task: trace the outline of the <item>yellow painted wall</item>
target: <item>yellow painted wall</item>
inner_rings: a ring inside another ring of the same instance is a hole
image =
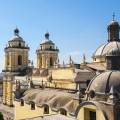
[[[13,97],[13,90],[12,92],[13,88],[13,84],[11,83],[13,78],[12,77],[12,76],[7,75],[9,76],[4,76],[3,81],[3,103],[8,105],[9,106],[13,106],[13,101],[14,97],[13,99],[14,95]]]
[[[43,116],[43,109],[39,108],[36,106],[35,105],[35,110],[31,110],[31,106],[27,104],[24,103],[24,106],[20,106],[20,102],[16,102],[16,100],[14,104],[15,104],[15,120],[17,120],[29,118],[40,116]]]
[[[5,52],[5,69],[10,70],[15,70],[21,67],[27,66],[28,64],[28,50],[22,49],[14,49],[14,50],[10,48],[11,49],[8,48]],[[18,56],[21,55],[22,57],[22,65],[18,65]]]
[[[101,111],[96,108],[96,106],[90,105],[86,105],[82,107],[79,111],[77,116],[77,120],[90,120],[89,117],[88,112],[91,111],[96,111],[96,120],[105,120],[105,119]]]
[[[15,120],[19,120],[23,119],[32,118],[36,117],[49,115],[60,114],[60,111],[56,111],[52,110],[49,106],[49,114],[44,114],[44,107],[39,107],[35,106],[35,110],[31,110],[31,106],[28,104],[24,103],[24,106],[20,106],[20,102],[16,101],[14,102],[15,106]],[[70,117],[71,117],[74,118],[71,116],[70,115],[67,111],[67,116]]]
[[[52,53],[49,53],[49,50],[47,54],[47,51],[46,53],[42,52],[44,53],[37,53],[37,68],[49,68],[50,66],[50,58],[52,58],[53,62],[53,66],[58,57],[58,53],[56,53],[56,51]]]
[[[73,69],[69,68],[60,68],[56,69],[53,69],[52,72],[52,78],[55,80],[59,79],[60,80],[64,79],[73,81],[74,75]]]
[[[54,80],[54,76],[52,82],[48,82],[47,79],[47,77],[33,76],[31,77],[34,84],[35,83],[41,84],[42,80],[44,81],[44,85],[47,81],[47,86],[50,87],[55,87],[55,83],[56,85],[56,87],[59,88],[71,89],[75,89],[76,88],[76,84],[72,81],[72,79],[65,78],[62,80],[61,78],[60,80],[61,76],[59,73],[58,76],[59,79],[56,80],[55,78]],[[22,81],[20,82],[25,81],[26,81],[26,77],[28,76],[23,77],[19,76],[15,76],[15,80]],[[71,76],[72,78],[72,70],[70,70],[70,72],[71,72],[69,75],[68,73],[68,78],[69,76],[71,74]],[[66,69],[66,73],[67,75],[67,70]],[[68,72],[69,73],[69,69]],[[65,80],[66,79],[68,80]]]
[[[49,110],[49,114],[44,114],[44,108],[43,107],[39,107],[35,106],[35,110],[31,110],[31,106],[28,104],[24,103],[24,106],[20,106],[20,102],[15,101],[14,105],[15,103],[15,120],[25,119],[28,118],[32,118],[45,115],[57,114],[57,112],[52,111],[50,107]]]
[[[105,66],[106,66],[106,62],[105,58],[93,58],[93,63],[99,64]]]

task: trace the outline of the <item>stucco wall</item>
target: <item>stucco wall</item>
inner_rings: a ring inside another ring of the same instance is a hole
[[[105,119],[102,113],[99,109],[95,108],[97,107],[93,105],[86,105],[82,107],[81,107],[77,115],[77,120],[90,120],[89,115],[89,111],[93,111],[96,112],[96,120],[105,120]]]

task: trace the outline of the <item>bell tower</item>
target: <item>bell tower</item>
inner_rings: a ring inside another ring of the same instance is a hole
[[[41,44],[40,43],[40,48],[36,50],[37,58],[37,68],[50,68],[54,66],[56,62],[57,62],[59,49],[56,47],[55,48],[55,44],[49,39],[49,33],[47,33],[49,32],[45,33],[45,38]]]
[[[5,50],[5,67],[3,71],[4,72],[18,72],[22,69],[26,68],[28,65],[28,54],[29,48],[25,43],[25,42],[22,37],[19,36],[19,30],[17,27],[14,31],[14,35],[13,38],[8,41],[8,44],[4,50]]]

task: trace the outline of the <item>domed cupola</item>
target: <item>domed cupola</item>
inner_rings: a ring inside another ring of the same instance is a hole
[[[108,41],[119,41],[119,33],[120,27],[118,22],[114,20],[114,17],[113,19],[108,26]]]
[[[106,101],[110,98],[109,97],[112,87],[114,88],[114,94],[115,92],[118,96],[120,93],[120,71],[112,70],[108,71],[102,73],[98,75],[93,79],[91,81],[86,91],[88,99],[96,100],[101,101]]]
[[[115,88],[114,89],[114,93],[112,94],[117,95],[118,99],[120,98],[120,50],[117,48],[112,48],[114,49],[110,49],[108,53],[106,55],[106,69],[108,69],[104,72],[98,75],[94,78],[91,81],[88,87],[86,92],[89,99],[104,101],[108,100],[111,94],[111,89]]]
[[[105,66],[106,66],[106,55],[108,55],[109,53],[109,55],[114,52],[114,56],[117,52],[117,55],[120,51],[120,46],[119,33],[120,27],[118,22],[114,20],[114,16],[113,19],[108,26],[108,42],[104,44],[97,48],[97,49],[94,53],[92,57],[93,57],[93,62],[99,64],[99,63]]]
[[[114,48],[110,50],[106,55],[107,56],[120,56],[120,50],[118,48]]]
[[[45,45],[49,45],[54,46],[55,45],[52,40],[49,39],[50,34],[48,33],[50,32],[46,32],[45,35],[45,37],[42,41],[40,45],[40,46]]]
[[[17,27],[14,31],[14,35],[8,42],[8,47],[21,48],[21,47],[24,48],[28,48],[25,44],[25,42],[22,37],[19,36],[19,29]]]

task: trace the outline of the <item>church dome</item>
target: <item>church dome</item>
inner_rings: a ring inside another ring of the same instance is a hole
[[[36,50],[39,51],[52,51],[50,52],[54,51],[58,52],[59,50],[55,45],[55,43],[51,40],[49,38],[50,35],[47,31],[44,36],[45,36],[45,37],[40,44],[40,47]]]
[[[113,20],[109,23],[109,27],[111,25],[119,25],[119,23],[117,21]]]
[[[25,42],[21,36],[19,34],[19,29],[17,27],[14,31],[14,35],[8,42],[8,44],[6,48],[4,49],[11,48],[22,48],[29,49],[29,48],[25,43]]]
[[[14,40],[14,42],[17,41],[24,41],[22,37],[18,36],[14,36],[9,40],[13,42]]]
[[[119,23],[117,21],[113,20],[108,24],[108,28],[112,27],[117,26],[119,27]]]
[[[54,45],[53,41],[49,39],[50,34],[47,32],[45,34],[45,38],[41,43],[41,45],[45,44],[49,44]]]
[[[99,47],[98,48],[93,55],[93,58],[97,58],[104,57],[107,55],[113,54],[112,55],[114,54],[119,55],[120,51],[120,47],[119,32],[120,28],[119,23],[115,20],[114,19],[115,16],[113,14],[113,19],[108,25],[108,29],[107,27],[108,33],[108,42],[107,43],[102,45]]]
[[[44,40],[41,42],[41,46],[43,44],[50,44],[54,45],[53,41],[49,40]]]
[[[107,56],[120,56],[120,50],[115,48],[111,49],[106,55]]]
[[[98,48],[97,49],[93,55],[93,59],[95,57],[100,57],[108,55],[110,53],[111,55],[111,52],[115,51],[113,52],[118,54],[119,53],[120,55],[120,42],[118,41],[111,41],[113,42],[109,42],[107,43],[102,45]]]
[[[14,31],[14,36],[9,40],[12,41],[22,41],[23,42],[24,41],[22,37],[19,36],[19,29],[17,27]]]
[[[94,93],[104,93],[102,94],[106,93],[110,93],[110,92],[112,86],[116,92],[119,93],[120,93],[120,71],[114,70],[110,71],[107,71],[98,75],[94,78],[92,79],[87,89],[87,93],[91,93],[89,92],[94,91]]]

